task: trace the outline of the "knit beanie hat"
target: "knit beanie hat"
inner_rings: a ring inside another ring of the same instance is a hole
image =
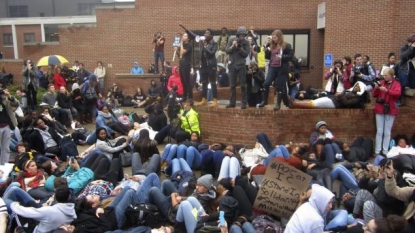
[[[220,180],[219,183],[221,185],[227,189],[228,190],[232,190],[233,188],[231,184],[231,182],[232,178],[224,178]]]
[[[320,129],[319,128],[323,126],[327,126],[327,123],[324,121],[321,121],[317,122],[317,123],[315,127],[316,130]]]
[[[203,176],[198,179],[197,182],[204,186],[209,190],[211,189],[213,182],[213,178],[211,174],[207,174]]]

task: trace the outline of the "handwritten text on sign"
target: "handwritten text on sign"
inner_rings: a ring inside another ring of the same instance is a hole
[[[293,167],[273,159],[268,165],[264,178],[262,182],[255,201],[254,207],[262,210],[276,216],[288,218],[293,214],[298,203],[299,196],[303,192],[305,192],[312,177]]]

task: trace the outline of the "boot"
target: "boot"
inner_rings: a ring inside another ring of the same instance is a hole
[[[212,103],[210,106],[211,107],[217,107],[218,106],[217,99],[218,98],[213,98]]]
[[[273,109],[275,110],[279,110],[281,105],[282,95],[279,91],[274,98],[275,105]]]
[[[167,161],[163,161],[161,165],[161,169],[160,167],[161,172],[165,172],[166,167],[168,166],[168,162]]]
[[[197,103],[196,106],[206,106],[207,105],[207,101],[206,98],[203,97],[201,101],[202,102]]]
[[[261,103],[256,106],[258,107],[263,107],[268,104],[268,100],[269,90],[267,89],[263,91],[262,94],[262,101]]]
[[[291,99],[289,95],[287,94],[282,94],[282,100],[283,102],[286,107],[290,107],[290,102],[289,100]]]

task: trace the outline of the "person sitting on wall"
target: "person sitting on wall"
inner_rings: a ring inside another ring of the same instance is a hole
[[[337,94],[333,96],[328,96],[309,101],[310,102],[296,102],[291,99],[290,98],[291,104],[290,108],[325,108],[329,109],[340,108],[358,108],[364,106],[365,101],[367,97],[366,89],[366,85],[362,82],[358,81],[352,88],[347,91],[342,92],[341,94]]]
[[[131,69],[130,73],[133,74],[144,74],[144,71],[143,70],[137,61],[133,63],[135,64],[134,65]]]

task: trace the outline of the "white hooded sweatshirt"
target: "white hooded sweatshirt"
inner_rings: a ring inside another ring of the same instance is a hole
[[[284,233],[320,233],[324,232],[325,222],[324,217],[327,213],[326,209],[330,201],[331,202],[334,195],[333,193],[324,187],[313,183],[312,188],[312,193],[309,199],[309,201],[301,205],[294,213],[287,225]]]

